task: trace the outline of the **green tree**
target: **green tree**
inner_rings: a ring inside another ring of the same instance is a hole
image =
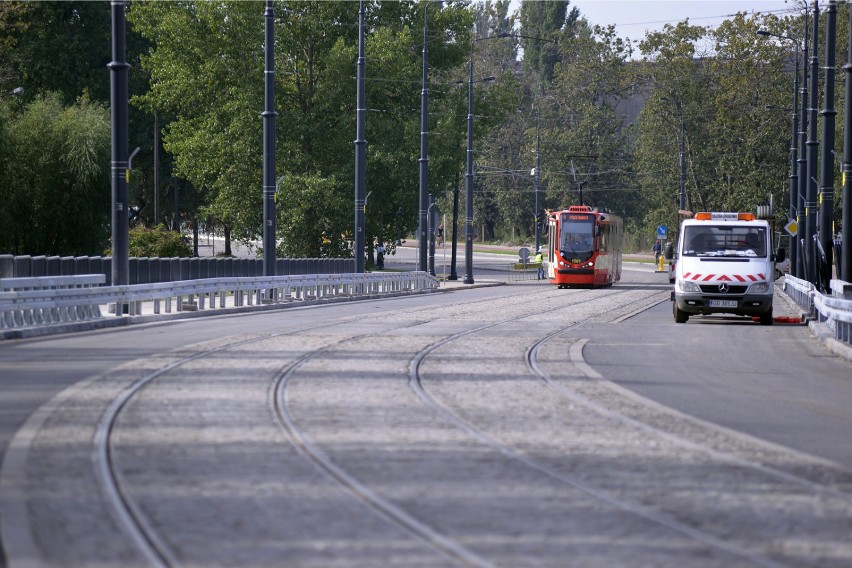
[[[261,223],[261,123],[258,115],[263,102],[263,4],[259,2],[137,3],[131,8],[129,17],[135,29],[156,46],[142,63],[152,76],[152,90],[135,100],[146,109],[161,111],[176,118],[167,128],[163,144],[175,157],[176,171],[207,195],[206,213],[232,227],[239,237],[248,239],[258,235]],[[321,180],[327,189],[338,193],[330,202],[346,204],[337,233],[351,226],[353,204],[355,107],[353,74],[355,70],[358,6],[351,2],[276,2],[276,85],[278,138],[277,177],[293,178],[293,187],[303,187],[302,180]],[[400,222],[395,214],[400,207],[411,214],[417,175],[416,161],[418,88],[420,50],[417,29],[422,27],[422,4],[410,2],[368,3],[369,40],[367,44],[369,107],[383,112],[370,114],[367,124],[368,156],[368,191],[372,191],[367,239],[390,236]],[[430,13],[430,31],[442,40],[430,46],[430,66],[439,71],[460,64],[467,52],[464,40],[469,32],[469,9],[459,1]],[[283,207],[325,207],[325,202],[308,203],[306,199],[319,199],[319,193],[307,192],[292,201],[283,195]],[[320,228],[306,224],[307,242],[320,242]]]
[[[524,64],[525,68],[534,72],[546,82],[552,81],[555,64],[560,60],[560,50],[554,45],[534,38],[541,38],[552,39],[559,31],[564,31],[571,35],[577,25],[580,14],[578,8],[574,7],[569,11],[570,0],[550,0],[546,1],[528,0],[522,0],[519,15],[521,34],[528,37],[522,40],[522,44],[524,51]]]
[[[131,228],[129,232],[129,257],[187,257],[192,256],[192,250],[187,241],[180,233],[169,230],[162,224],[154,228],[148,228],[143,226]],[[107,249],[103,254],[110,255],[112,249]]]
[[[18,117],[3,116],[5,144],[0,152],[0,196],[4,203],[0,225],[0,249],[17,254],[82,255],[100,254],[109,239],[110,170],[110,129],[108,111],[101,105],[83,97],[73,106],[64,106],[56,94],[33,100]]]

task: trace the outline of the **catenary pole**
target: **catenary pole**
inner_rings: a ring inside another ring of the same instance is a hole
[[[465,234],[465,274],[463,280],[464,284],[474,284],[472,259],[473,251],[473,155],[473,59],[474,52],[472,44],[469,63],[469,78],[468,101],[466,167],[465,183],[466,189]]]
[[[129,285],[129,223],[127,174],[128,164],[128,71],[130,66],[125,60],[125,38],[126,34],[125,13],[125,2],[121,0],[112,0],[111,5],[112,47],[112,60],[109,64],[111,83],[111,165],[112,235],[111,285]],[[122,307],[117,306],[117,314],[121,313]]]
[[[836,111],[834,107],[835,79],[836,13],[837,9],[835,0],[831,0],[828,6],[826,20],[825,68],[824,79],[824,109],[821,113],[822,118],[822,132],[821,181],[818,224],[819,234],[819,240],[825,253],[828,273],[831,274],[833,237],[834,181],[834,148]]]
[[[807,146],[806,137],[809,126],[808,101],[809,95],[808,86],[809,80],[808,57],[809,27],[807,4],[805,10],[804,40],[802,46],[802,58],[803,66],[802,73],[799,145],[798,174],[798,185],[796,211],[797,232],[795,236],[796,244],[796,259],[794,276],[801,279],[806,279],[805,247],[803,243],[805,238],[805,204],[808,184],[807,167]]]
[[[419,261],[418,270],[427,271],[427,261],[428,235],[427,222],[429,202],[428,175],[428,106],[429,102],[428,83],[428,8],[434,4],[441,4],[443,0],[434,0],[426,3],[424,10],[423,41],[422,54],[421,111],[420,149],[419,168],[419,207],[418,240]]]
[[[356,128],[355,153],[355,226],[354,243],[355,273],[361,273],[365,272],[365,193],[366,177],[365,173],[366,163],[365,116],[366,112],[365,101],[365,78],[364,27],[364,0],[360,0],[359,17],[359,28],[357,74]]]
[[[812,283],[816,282],[816,251],[814,245],[813,238],[816,233],[817,209],[816,174],[817,176],[818,158],[817,154],[819,143],[817,139],[817,112],[819,88],[818,83],[818,59],[817,55],[819,28],[819,11],[818,0],[813,1],[813,51],[810,61],[810,102],[808,111],[810,115],[808,140],[806,144],[808,152],[808,170],[806,182],[805,217],[805,223],[806,277]]]
[[[792,123],[791,156],[790,191],[789,200],[789,212],[788,219],[795,219],[798,206],[798,188],[799,184],[798,175],[798,149],[797,145],[799,124],[799,116],[798,112],[799,100],[799,87],[798,83],[799,79],[800,63],[799,59],[800,55],[800,47],[798,39],[792,38],[795,44],[795,73],[793,85],[793,108]],[[791,244],[789,252],[790,264],[790,273],[795,275],[796,263],[797,263],[796,252],[798,245],[796,238],[790,238]]]
[[[847,5],[848,21],[848,47],[847,62],[843,69],[845,73],[844,135],[843,166],[842,218],[841,267],[839,278],[847,282],[852,282],[852,242],[852,6]]]
[[[276,120],[274,88],[274,13],[271,0],[267,0],[265,12],[265,38],[264,53],[265,59],[264,82],[264,110],[262,114],[263,124],[263,214],[263,270],[265,276],[274,276],[276,267],[276,214],[275,193],[276,145]]]

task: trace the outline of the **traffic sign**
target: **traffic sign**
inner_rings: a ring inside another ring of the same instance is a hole
[[[796,236],[798,232],[798,226],[796,221],[791,219],[785,227],[784,227],[788,234],[792,236]]]
[[[658,238],[663,239],[667,238],[667,226],[665,225],[660,225],[657,229],[656,233]]]

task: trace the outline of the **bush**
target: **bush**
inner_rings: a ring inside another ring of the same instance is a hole
[[[162,224],[153,229],[145,227],[136,227],[129,230],[129,257],[187,257],[192,256],[192,249],[187,239],[177,232],[168,230]],[[108,249],[105,254],[110,255],[112,250]]]

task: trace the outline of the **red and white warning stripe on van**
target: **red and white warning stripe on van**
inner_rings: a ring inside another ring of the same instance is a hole
[[[756,274],[739,275],[739,274],[728,275],[724,274],[719,275],[713,274],[703,274],[687,272],[683,275],[685,280],[700,281],[707,282],[712,280],[719,281],[725,281],[732,282],[736,281],[741,282],[758,282],[767,280],[765,275],[760,273]]]

